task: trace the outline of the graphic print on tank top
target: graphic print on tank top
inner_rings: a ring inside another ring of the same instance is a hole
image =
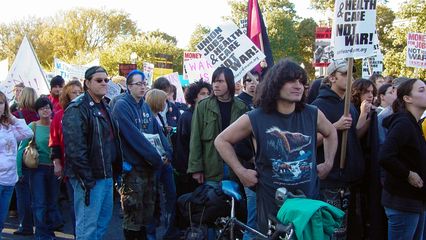
[[[274,126],[266,130],[267,138],[267,152],[271,155],[272,173],[272,179],[274,183],[292,185],[308,182],[311,180],[312,162],[311,158],[312,156],[312,152],[311,147],[312,137],[298,132],[292,132],[286,131]]]

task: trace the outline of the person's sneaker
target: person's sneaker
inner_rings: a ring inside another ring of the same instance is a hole
[[[26,231],[18,230],[12,233],[15,235],[26,236],[32,236],[33,234],[33,232],[31,231]]]

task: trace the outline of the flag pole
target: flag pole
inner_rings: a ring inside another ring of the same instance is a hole
[[[353,74],[353,58],[349,58],[348,60],[347,75],[346,90],[345,95],[344,112],[344,116],[348,118],[349,114],[351,99],[352,78]],[[348,134],[348,130],[344,130],[342,133],[341,151],[340,162],[340,174],[342,174],[345,166],[346,158],[347,142]]]

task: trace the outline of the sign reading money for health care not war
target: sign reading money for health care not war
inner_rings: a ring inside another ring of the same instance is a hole
[[[224,66],[229,68],[234,72],[235,81],[241,80],[245,74],[251,70],[265,58],[265,56],[242,31],[233,22],[228,22],[213,29],[201,42],[197,44],[197,50],[213,65],[214,69],[220,66]]]
[[[375,52],[378,47],[378,44],[376,32],[376,8],[377,0],[335,0],[334,18],[334,22],[332,34],[335,52],[334,59],[353,58],[359,59],[360,58],[372,56],[376,54]]]
[[[406,65],[410,67],[422,68],[426,68],[426,34],[424,33],[408,33],[407,38],[407,48]]]

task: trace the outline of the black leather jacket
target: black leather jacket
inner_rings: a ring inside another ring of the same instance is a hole
[[[64,141],[65,145],[65,174],[69,177],[74,177],[78,179],[85,190],[89,190],[94,186],[97,179],[104,179],[113,177],[113,167],[115,171],[114,176],[120,173],[122,161],[122,150],[119,136],[118,123],[110,114],[109,106],[105,103],[103,103],[111,121],[110,125],[94,102],[90,95],[86,92],[72,101],[66,109],[62,120]],[[106,139],[111,139],[110,130],[112,124],[114,134],[113,141]],[[115,152],[110,150],[115,148]]]

